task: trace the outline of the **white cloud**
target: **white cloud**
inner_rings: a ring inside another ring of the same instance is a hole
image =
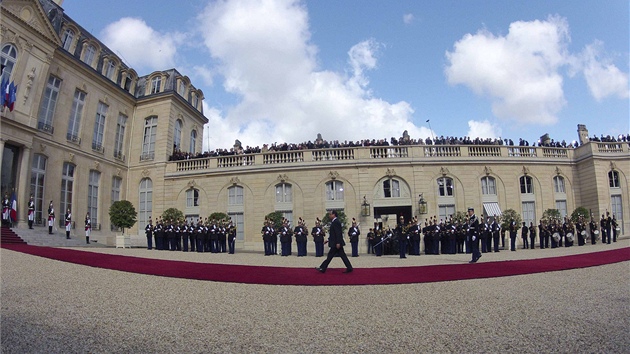
[[[557,114],[566,104],[562,87],[563,79],[559,72],[560,67],[567,64],[569,57],[566,47],[570,40],[568,24],[565,19],[551,16],[545,21],[515,22],[510,25],[508,34],[504,36],[496,36],[486,30],[481,30],[474,34],[467,34],[455,44],[453,51],[445,53],[448,61],[445,71],[448,82],[453,85],[461,84],[467,86],[477,94],[488,96],[492,101],[492,110],[495,116],[504,120],[513,121],[520,125],[531,123],[546,125],[555,123],[558,119]]]
[[[491,123],[487,120],[482,121],[478,121],[470,120],[468,122],[469,130],[467,136],[473,138],[500,138],[502,135],[502,131],[500,127]]]
[[[225,90],[240,97],[237,104],[221,111],[207,111],[212,113],[209,149],[232,146],[236,138],[244,145],[261,146],[265,143],[282,142],[298,143],[315,139],[320,132],[325,140],[359,140],[363,139],[399,137],[407,129],[412,138],[430,136],[429,129],[416,127],[412,122],[413,108],[406,102],[390,103],[372,96],[368,86],[369,82],[365,72],[377,68],[377,53],[381,45],[370,39],[353,46],[348,53],[348,73],[342,73],[318,69],[317,48],[311,42],[307,10],[302,2],[289,0],[256,2],[236,0],[212,2],[199,17],[199,27],[213,62],[219,62],[217,72],[222,79]]]
[[[596,101],[600,101],[609,96],[616,96],[620,98],[629,98],[628,83],[628,74],[622,72],[613,64],[606,59],[602,58],[600,53],[603,45],[599,40],[585,47],[582,55],[583,65],[583,72],[590,92]]]
[[[403,22],[408,25],[414,22],[415,18],[413,14],[412,13],[408,13],[403,15]]]
[[[108,25],[101,33],[100,37],[105,44],[116,53],[122,56],[126,63],[138,70],[142,70],[151,71],[174,67],[177,51],[177,45],[183,41],[184,35],[176,33],[172,33],[162,34],[154,30],[141,19],[126,17]]]

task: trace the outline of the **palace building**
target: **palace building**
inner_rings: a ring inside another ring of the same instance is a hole
[[[562,215],[569,215],[578,207],[588,208],[596,219],[607,211],[614,214],[623,232],[630,227],[629,188],[630,157],[629,142],[590,142],[586,126],[577,126],[580,145],[576,148],[498,145],[419,145],[367,146],[279,151],[171,160],[174,150],[196,154],[202,150],[202,129],[207,122],[202,109],[203,92],[193,86],[188,78],[173,68],[140,76],[102,43],[64,13],[59,0],[3,0],[0,44],[5,77],[18,84],[14,110],[3,109],[1,118],[2,194],[15,192],[19,208],[18,227],[26,226],[26,207],[30,194],[36,201],[36,224],[44,225],[49,201],[53,202],[58,221],[69,207],[78,226],[89,211],[95,229],[91,237],[111,245],[116,231],[108,219],[109,206],[116,200],[130,200],[138,211],[138,223],[131,230],[136,245],[143,245],[145,224],[172,206],[182,211],[188,219],[206,218],[213,212],[226,212],[237,225],[237,249],[262,250],[261,228],[265,215],[278,210],[290,220],[305,219],[309,228],[330,209],[341,210],[361,223],[363,236],[376,219],[384,221],[417,216],[421,221],[435,215],[439,219],[474,206],[478,215],[494,216],[509,208],[520,213],[524,221],[536,223],[546,209],[558,209]]]

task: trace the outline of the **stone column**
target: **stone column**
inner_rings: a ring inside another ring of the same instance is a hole
[[[22,150],[17,193],[18,213],[17,217],[18,221],[18,227],[22,227],[27,224],[26,213],[28,206],[28,202],[30,186],[30,182],[29,172],[31,164],[30,161],[31,146],[24,146]]]

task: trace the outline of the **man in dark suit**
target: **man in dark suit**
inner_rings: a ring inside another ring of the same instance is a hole
[[[479,225],[479,221],[476,216],[473,208],[468,208],[468,217],[469,215],[467,232],[472,248],[472,260],[468,263],[475,263],[481,258],[481,254],[479,250],[479,237],[478,233]]]
[[[349,273],[353,271],[353,268],[343,248],[345,244],[343,237],[342,227],[337,215],[337,211],[333,210],[328,214],[332,221],[331,222],[328,241],[330,249],[326,258],[320,266],[316,268],[319,272],[324,273],[326,272],[327,268],[333,257],[339,255],[347,269],[343,273]]]

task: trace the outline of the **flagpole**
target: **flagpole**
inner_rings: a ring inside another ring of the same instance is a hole
[[[429,127],[430,129],[433,142],[434,145],[435,143],[435,139],[434,137],[432,127],[431,129],[430,119],[427,119],[426,121],[429,125]]]

